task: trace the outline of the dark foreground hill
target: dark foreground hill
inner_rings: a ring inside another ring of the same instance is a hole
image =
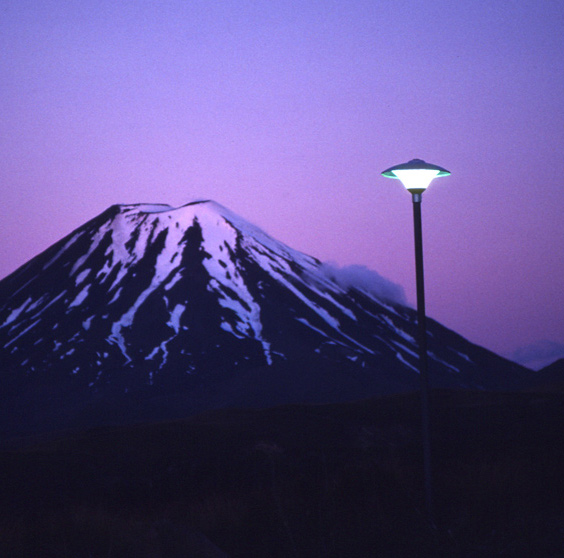
[[[25,448],[5,450],[0,454],[0,473],[3,483],[0,541],[0,556],[97,558],[120,557],[348,557],[551,557],[564,556],[564,407],[562,394],[501,393],[441,391],[432,394],[432,425],[436,528],[429,525],[423,514],[418,396],[400,395],[356,403],[308,406],[296,405],[260,410],[216,411],[181,421],[133,427],[101,428],[66,437],[35,442]]]

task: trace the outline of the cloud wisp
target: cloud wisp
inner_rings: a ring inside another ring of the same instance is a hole
[[[407,303],[404,288],[400,285],[393,282],[383,277],[375,271],[363,265],[359,265],[355,264],[341,267],[331,262],[322,264],[321,269],[326,276],[346,289],[353,288],[367,293],[378,298],[406,305]]]
[[[517,362],[534,370],[539,370],[559,359],[564,357],[564,344],[547,340],[541,340],[522,347],[513,352],[512,359]]]

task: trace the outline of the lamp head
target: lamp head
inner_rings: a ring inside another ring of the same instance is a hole
[[[439,166],[427,163],[420,159],[412,159],[409,162],[397,165],[382,172],[382,175],[389,178],[399,179],[403,184],[407,190],[413,194],[422,194],[427,188],[432,180],[437,177],[446,176],[451,174],[449,171]]]

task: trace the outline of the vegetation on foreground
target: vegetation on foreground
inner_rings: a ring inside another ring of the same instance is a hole
[[[263,410],[224,410],[174,422],[68,433],[1,451],[0,458],[2,485],[0,525],[0,555],[24,558],[71,557],[76,558],[275,557],[415,557],[419,556],[488,557],[564,557],[564,397],[557,393],[502,394],[440,391],[432,395],[432,425],[435,519],[432,525],[424,515],[419,400],[417,393],[339,405],[287,406]]]

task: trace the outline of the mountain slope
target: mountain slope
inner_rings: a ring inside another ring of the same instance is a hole
[[[547,391],[564,392],[564,357],[555,361],[538,371],[533,371],[531,375],[534,380],[534,389],[538,391]]]
[[[215,202],[201,201],[178,207],[145,204],[114,206],[82,226],[0,282],[0,344],[2,355],[4,429],[49,427],[181,416],[211,408],[242,405],[263,406],[293,401],[330,402],[414,389],[418,387],[415,311],[362,289],[341,286],[318,260],[287,247]],[[473,344],[429,319],[429,350],[432,381],[437,386],[503,389],[515,387],[525,380],[529,371]]]

